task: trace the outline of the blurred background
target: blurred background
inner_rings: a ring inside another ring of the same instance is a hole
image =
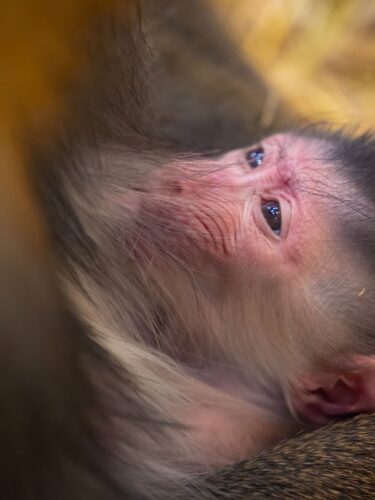
[[[334,124],[350,123],[364,128],[373,127],[375,123],[375,0],[208,0],[220,19],[227,24],[228,30],[244,56],[268,84],[271,90],[270,101],[284,100],[289,108],[309,119],[327,121]]]
[[[333,127],[350,126],[352,131],[359,132],[375,126],[375,0],[180,0],[145,0],[145,26],[148,39],[158,55],[153,72],[154,86],[153,102],[164,132],[174,137],[180,143],[195,147],[197,134],[204,137],[206,147],[220,147],[237,130],[238,142],[244,144],[257,135],[261,136],[287,126],[310,121],[328,123]]]

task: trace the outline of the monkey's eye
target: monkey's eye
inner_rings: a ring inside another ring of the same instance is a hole
[[[246,153],[246,159],[251,168],[256,168],[263,163],[264,156],[264,150],[262,146],[257,147],[251,150]]]
[[[280,204],[276,201],[264,201],[262,204],[262,212],[265,219],[268,225],[271,229],[276,235],[280,235],[281,229],[281,213]]]

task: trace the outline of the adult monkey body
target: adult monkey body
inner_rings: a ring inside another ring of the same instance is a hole
[[[374,444],[373,431],[375,423],[374,418],[369,416],[359,416],[292,439],[262,454],[258,458],[235,465],[209,478],[204,485],[216,498],[241,499],[300,499],[304,500],[325,498],[330,499],[346,498],[351,499],[373,498],[374,492],[373,466],[375,461],[372,451]],[[367,448],[360,448],[357,444],[366,441]]]
[[[123,450],[125,459],[130,453],[132,457],[128,460],[128,466],[114,471],[114,477],[118,471],[120,477],[120,481],[115,481],[112,486],[102,479],[106,477],[95,474],[95,470],[90,463],[89,450],[83,455],[84,448],[83,445],[85,441],[93,440],[95,442],[94,436],[82,435],[82,441],[78,440],[71,448],[68,442],[65,448],[60,451],[64,453],[64,456],[60,456],[60,460],[56,470],[62,469],[66,471],[63,476],[57,475],[48,477],[50,482],[43,482],[43,477],[40,477],[37,483],[33,478],[25,477],[29,484],[19,485],[19,492],[24,488],[24,495],[18,494],[11,496],[14,497],[24,498],[31,497],[42,498],[44,493],[46,498],[51,498],[51,492],[57,493],[61,486],[61,478],[66,486],[65,492],[69,492],[69,483],[71,486],[71,491],[70,498],[86,498],[90,491],[90,498],[95,498],[95,494],[99,498],[111,498],[111,495],[121,498],[121,496],[143,496],[148,494],[147,490],[143,489],[147,486],[147,479],[142,477],[142,482],[135,474],[135,492],[128,491],[126,492],[125,488],[129,488],[131,484],[131,473],[125,480],[126,485],[122,485],[123,491],[114,487],[115,484],[119,489],[121,487],[124,471],[137,472],[138,459],[142,458],[137,451],[137,449],[143,454],[142,450],[146,450],[146,455],[152,455],[152,444],[153,440],[147,441],[147,432],[144,436],[144,442],[131,442],[131,438],[136,437],[138,430],[140,437],[143,433],[143,425],[134,424],[134,420],[141,417],[142,422],[148,419],[146,425],[152,433],[153,426],[157,426],[163,432],[168,433],[168,426],[160,426],[157,418],[153,415],[153,419],[143,413],[143,409],[138,407],[135,400],[132,403],[132,394],[139,395],[132,386],[132,382],[121,380],[124,382],[123,389],[123,396],[127,396],[127,403],[123,408],[119,408],[120,413],[119,417],[123,418],[124,426],[124,433],[121,434],[121,438],[124,438],[129,447]],[[90,266],[89,260],[86,255],[82,252],[83,246],[73,247],[77,243],[74,238],[82,238],[80,232],[69,231],[63,235],[71,238],[65,241],[65,245],[78,249],[74,256],[78,260],[81,256],[81,262],[86,263]],[[103,426],[104,420],[97,428],[98,433],[103,439],[105,444],[109,444],[111,449],[116,449],[117,440],[115,435],[107,430],[113,427]],[[74,490],[72,484],[72,476],[69,472],[70,467],[69,467],[70,458],[74,458],[73,462],[80,464],[75,475],[77,476],[77,472],[82,471],[82,475],[78,477],[88,479],[76,484]],[[56,432],[61,438],[67,434],[63,431],[69,428],[70,422],[62,414],[62,421]],[[44,449],[42,452],[47,460],[49,454],[54,461],[57,457],[56,450]],[[118,398],[118,393],[114,392],[109,394],[105,391],[106,397]],[[161,498],[165,498],[168,490],[170,491],[170,482],[164,492],[160,493]],[[91,373],[92,368],[98,368],[97,363],[91,367],[86,365],[86,369]],[[139,117],[138,117],[130,124],[139,126]],[[111,384],[105,384],[107,381],[106,376],[101,382],[106,385],[107,389],[111,387]],[[104,374],[100,368],[95,374],[95,379],[100,379],[97,373]],[[75,347],[82,349],[86,353],[88,348],[83,345]],[[146,137],[146,145],[143,144],[144,140],[139,139],[140,144],[144,147],[148,146]],[[175,488],[174,486],[171,493],[172,497],[176,497]],[[88,252],[92,250],[89,244],[84,250]],[[166,439],[166,435],[160,434],[160,440]],[[134,470],[129,462],[134,460]],[[49,372],[46,370],[45,376],[49,377]],[[130,304],[131,312],[133,309],[134,304]],[[103,467],[106,463],[106,457],[103,460]],[[49,412],[48,408],[44,408],[44,412]],[[129,392],[129,384],[133,388]],[[142,402],[142,392],[139,396]],[[40,412],[35,418],[40,418]],[[108,486],[106,492],[102,489]],[[98,207],[103,209],[105,214],[105,207]],[[6,484],[6,477],[4,477],[4,484]],[[64,499],[64,492],[60,496]],[[99,273],[101,271],[100,266],[98,266]],[[131,366],[131,361],[129,358],[129,366]],[[123,132],[122,130],[119,135],[122,136]],[[55,191],[52,195],[58,195]],[[77,227],[73,223],[73,229]],[[111,374],[106,372],[109,378]],[[100,482],[101,488],[97,487]],[[248,481],[252,481],[251,476]],[[57,494],[53,498],[58,498]],[[72,174],[71,170],[67,173]],[[94,264],[98,265],[97,260]],[[8,467],[13,466],[10,463]],[[32,404],[29,408],[31,411]],[[130,445],[134,446],[133,450]],[[97,202],[101,200],[93,200]],[[69,459],[65,462],[65,458]],[[92,480],[96,477],[95,481]],[[69,220],[66,222],[69,224]],[[149,469],[152,471],[152,467]],[[98,360],[97,356],[95,359]],[[98,425],[99,423],[96,419]],[[143,461],[145,456],[144,454]]]

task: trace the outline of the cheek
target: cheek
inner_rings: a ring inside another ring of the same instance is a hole
[[[197,245],[199,249],[221,260],[226,260],[235,258],[238,252],[238,244],[240,240],[240,236],[243,231],[241,220],[241,208],[237,203],[231,202],[220,202],[220,200],[207,199],[203,198],[197,199],[187,199],[183,201],[179,218],[182,225],[183,225],[182,232],[186,232],[191,236],[193,243]]]
[[[255,273],[270,276],[278,275],[282,271],[284,264],[283,254],[279,244],[274,244],[268,240],[256,230],[249,228],[248,232],[243,234],[238,244],[237,251],[237,262],[241,269],[248,269]]]
[[[233,266],[241,271],[247,270],[261,272],[265,274],[275,273],[283,267],[283,257],[285,253],[285,245],[266,237],[258,228],[254,218],[254,206],[255,200],[236,201],[216,199],[211,196],[209,200],[202,197],[193,199],[186,199],[177,207],[173,211],[175,217],[179,219],[181,226],[181,232],[189,235],[191,243],[206,254],[214,258],[220,263]]]
[[[200,254],[205,257],[211,258],[220,265],[231,266],[234,270],[269,273],[274,273],[283,266],[283,245],[274,240],[270,241],[257,226],[254,215],[255,198],[247,195],[243,197],[235,191],[229,193],[221,189],[210,188],[209,195],[201,189],[196,190],[176,196],[146,197],[144,214],[148,215],[149,221],[152,226],[150,233],[163,245],[167,245],[169,250],[178,254],[182,252],[184,256]]]
[[[327,238],[328,231],[324,229],[321,217],[317,217],[317,213],[306,214],[292,225],[288,234],[285,238],[273,238],[271,233],[268,237],[258,226],[254,214],[256,200],[251,198],[245,201],[213,201],[201,198],[194,200],[186,200],[181,205],[181,221],[183,225],[180,232],[189,234],[194,245],[200,250],[220,263],[228,265],[240,274],[248,272],[250,276],[267,277],[292,278],[297,275],[301,277],[312,272],[317,273],[327,261],[326,253],[329,249]]]
[[[147,213],[151,216],[152,225],[150,233],[160,242],[168,245],[168,249],[178,252],[182,250],[187,257],[198,251],[222,264],[227,264],[242,272],[250,270],[252,274],[281,276],[290,274],[308,266],[311,256],[316,252],[315,237],[317,222],[316,217],[304,213],[304,204],[299,197],[294,199],[290,228],[287,236],[279,239],[266,232],[259,220],[261,186],[249,182],[248,170],[244,170],[242,164],[234,159],[224,169],[210,165],[196,166],[186,166],[183,176],[180,167],[171,167],[166,174],[153,176],[149,192],[146,196]]]

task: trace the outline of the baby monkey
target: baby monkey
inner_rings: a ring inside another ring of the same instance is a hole
[[[162,165],[114,196],[113,181],[96,185],[94,197],[97,201],[96,230],[84,224],[99,248],[111,247],[111,258],[116,255],[117,284],[124,278],[137,292],[129,314],[125,315],[120,291],[112,293],[86,280],[92,305],[85,305],[86,316],[96,330],[110,332],[104,341],[117,358],[129,364],[125,354],[118,353],[121,342],[145,360],[136,367],[158,406],[183,425],[177,433],[184,450],[178,460],[199,469],[231,463],[256,453],[287,436],[302,425],[321,425],[338,418],[373,410],[375,406],[375,226],[373,217],[375,206],[375,142],[370,134],[353,139],[341,133],[307,129],[301,132],[279,133],[248,148],[233,150],[220,155],[165,157],[146,161]],[[114,156],[104,151],[100,161],[107,178],[113,179],[118,169]],[[129,316],[136,327],[137,337],[127,335]],[[132,155],[128,152],[121,161],[132,163]]]

